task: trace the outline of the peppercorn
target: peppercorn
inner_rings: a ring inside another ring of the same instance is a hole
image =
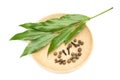
[[[81,45],[84,45],[84,42],[82,40]]]
[[[81,56],[82,54],[83,53],[78,53],[78,56]]]
[[[68,58],[67,63],[71,63],[71,60],[69,59]]]
[[[62,59],[59,59],[59,62],[62,62]]]
[[[63,62],[59,62],[60,66],[62,63]]]
[[[67,64],[66,63],[66,60],[63,60],[63,65]]]
[[[59,51],[60,56],[62,53],[62,51]]]
[[[77,56],[76,52],[74,55],[75,56]]]
[[[59,53],[58,58],[61,58],[61,55]]]
[[[69,59],[72,60],[74,58],[72,57]]]
[[[55,59],[55,63],[59,62],[57,61],[59,60]]]
[[[74,59],[72,59],[72,62],[75,63],[77,61]]]
[[[68,44],[68,46],[66,47],[71,48],[72,46],[72,44]]]
[[[85,43],[83,41],[79,40],[78,39],[78,44],[83,45]]]
[[[57,54],[57,52],[54,52],[54,56],[58,55]]]
[[[75,59],[79,59],[79,56],[76,56]]]
[[[78,44],[81,44],[82,41],[80,40],[78,40]]]
[[[83,50],[80,48],[78,48],[78,52],[81,52]]]
[[[80,44],[75,44],[78,46],[76,47],[80,46]]]
[[[73,52],[72,51],[71,56],[74,56],[75,53]]]
[[[72,40],[75,42],[77,42],[77,39]]]

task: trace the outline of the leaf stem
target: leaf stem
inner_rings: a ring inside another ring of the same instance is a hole
[[[113,7],[112,7],[108,9],[92,17],[89,19],[92,19],[96,17],[109,11],[113,9]]]

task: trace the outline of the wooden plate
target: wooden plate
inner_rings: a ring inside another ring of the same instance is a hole
[[[46,69],[50,71],[60,73],[64,73],[73,71],[77,69],[87,60],[90,55],[93,45],[93,42],[91,33],[87,26],[85,27],[83,27],[85,28],[70,41],[73,41],[73,39],[82,40],[84,43],[84,45],[79,47],[83,48],[82,49],[82,54],[79,59],[80,60],[78,60],[74,63],[72,63],[64,65],[59,65],[59,64],[54,62],[54,59],[58,57],[56,56],[54,56],[52,52],[47,58],[47,53],[49,45],[48,45],[39,51],[34,54],[32,54],[32,56],[37,63]],[[45,21],[49,19],[56,18],[58,18],[66,14],[52,14],[54,15],[50,15],[40,20],[41,21]],[[67,45],[63,44],[54,51],[53,52],[57,51],[57,52],[62,50],[63,49],[67,47],[65,46]],[[68,58],[71,56],[66,56],[62,54],[62,57],[64,58]],[[76,48],[71,48],[71,51],[75,51]]]

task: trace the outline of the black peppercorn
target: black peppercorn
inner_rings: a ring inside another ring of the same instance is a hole
[[[71,60],[69,59],[68,58],[67,63],[71,63]]]
[[[79,59],[79,56],[76,56],[75,59]]]
[[[78,56],[81,56],[82,54],[83,53],[78,53]]]
[[[59,51],[60,56],[62,53],[62,51]]]
[[[75,42],[77,42],[77,39],[72,40]]]
[[[73,59],[72,62],[75,63],[76,61],[77,60]]]
[[[61,55],[59,53],[58,58],[61,58]]]
[[[75,44],[78,46],[76,47],[80,46],[80,44]]]
[[[81,44],[82,41],[80,40],[78,40],[78,44]]]
[[[57,54],[57,52],[54,52],[54,56],[58,55]]]
[[[55,63],[59,62],[57,61],[59,60],[55,59]]]
[[[63,62],[59,62],[60,66],[62,63]]]
[[[74,56],[74,53],[72,51],[71,56]]]
[[[68,48],[71,48],[72,46],[72,44],[68,44]]]
[[[85,43],[83,41],[79,40],[78,39],[78,44],[83,45]]]
[[[78,52],[81,52],[83,50],[80,48],[78,48]]]
[[[81,45],[84,45],[84,42],[82,40]]]
[[[73,57],[71,57],[70,60],[73,60]]]
[[[66,60],[63,60],[63,65],[67,64],[66,63]]]

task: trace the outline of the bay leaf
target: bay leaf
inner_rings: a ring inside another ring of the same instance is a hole
[[[47,35],[40,37],[39,38],[34,40],[30,43],[28,44],[23,53],[20,57],[27,56],[25,55],[31,54],[39,50],[45,46],[49,43],[50,43],[50,41],[57,35],[55,34],[47,34]]]
[[[29,23],[20,24],[19,26],[21,26],[27,29],[32,29],[35,25],[36,27],[37,23],[33,23],[29,22]]]
[[[85,28],[85,23],[81,23],[75,30],[71,32],[69,36],[68,35],[65,41],[66,44],[77,34],[82,30],[83,30],[84,26]]]
[[[10,40],[33,40],[43,36],[49,34],[48,32],[44,32],[33,30],[27,30],[21,33],[19,33],[13,36]]]
[[[63,16],[59,18],[57,18],[51,19],[44,22],[34,23],[28,23],[30,24],[27,23],[19,25],[25,28],[30,29],[30,28],[33,29],[42,31],[47,32],[60,30],[66,27],[68,27],[73,24],[80,22],[84,22],[90,19],[90,18],[84,15],[78,14],[68,14]]]
[[[48,56],[50,53],[51,52],[57,48],[63,43],[73,30],[74,27],[71,27],[67,28],[61,32],[62,33],[57,36],[52,40],[48,51]]]

